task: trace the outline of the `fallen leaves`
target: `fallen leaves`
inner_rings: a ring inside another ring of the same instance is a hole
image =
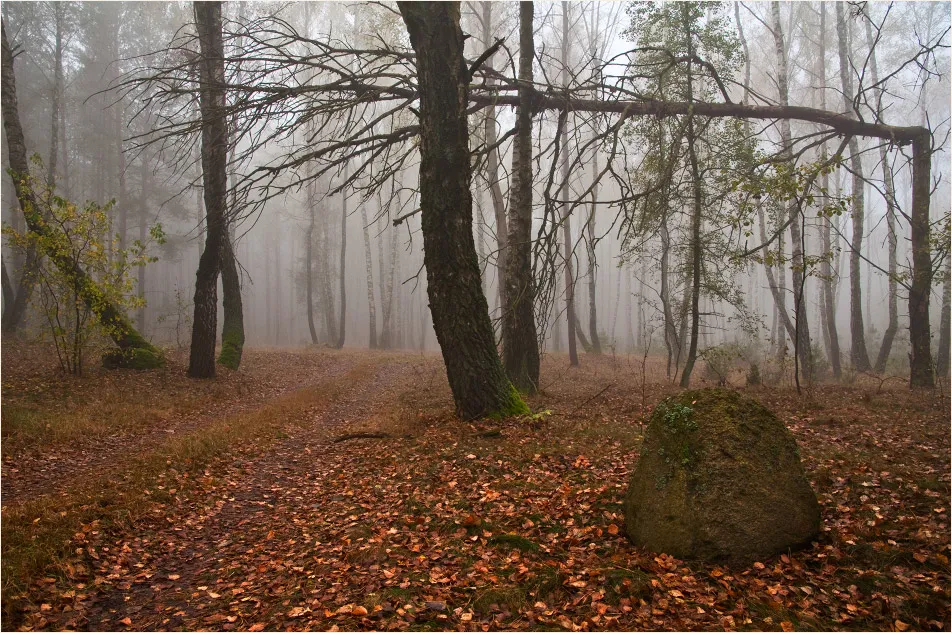
[[[206,472],[190,474],[196,488],[160,505],[152,518],[129,529],[107,533],[98,525],[83,530],[78,562],[89,567],[36,589],[39,628],[61,628],[69,614],[83,614],[85,628],[132,627],[167,629],[456,629],[783,629],[831,628],[936,629],[948,622],[948,512],[939,513],[947,487],[948,445],[940,418],[914,427],[886,422],[871,411],[857,410],[857,420],[876,425],[870,433],[825,426],[807,418],[801,401],[781,393],[769,404],[790,421],[823,506],[825,532],[815,546],[736,569],[684,562],[631,547],[624,538],[622,498],[640,446],[631,415],[641,407],[618,390],[591,411],[564,414],[581,394],[599,391],[597,372],[582,368],[570,384],[553,385],[534,405],[554,410],[540,430],[517,422],[503,423],[506,441],[482,437],[453,418],[445,386],[397,360],[381,361],[377,382],[368,383],[331,418],[314,417],[314,425],[366,419],[383,411],[406,424],[413,441],[328,446],[314,433],[303,433],[264,453],[242,452]],[[841,391],[816,393],[817,402],[831,410],[848,400]],[[667,387],[659,382],[651,398],[656,402]],[[107,604],[119,604],[115,615],[103,610]],[[405,400],[421,410],[403,411]]]

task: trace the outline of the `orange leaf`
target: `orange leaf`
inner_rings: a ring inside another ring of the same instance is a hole
[[[130,617],[126,617],[119,621],[121,623],[127,626],[131,626],[132,622]]]
[[[366,608],[362,606],[355,606],[351,612],[352,615],[357,616],[365,616],[369,614]]]
[[[251,632],[256,633],[264,630],[265,628],[265,624],[260,622],[252,625],[248,630]]]
[[[795,630],[794,625],[789,621],[781,621],[780,625],[783,631],[787,632],[791,632]]]
[[[610,524],[607,528],[607,532],[612,535],[617,535],[619,531],[619,530],[618,526],[614,524]]]

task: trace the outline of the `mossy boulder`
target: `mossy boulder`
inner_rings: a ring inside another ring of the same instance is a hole
[[[726,389],[707,389],[683,392],[662,402],[654,411],[646,431],[640,459],[631,478],[625,503],[626,533],[634,544],[685,559],[744,564],[808,544],[819,532],[820,516],[817,499],[805,476],[795,439],[780,419],[757,401]]]

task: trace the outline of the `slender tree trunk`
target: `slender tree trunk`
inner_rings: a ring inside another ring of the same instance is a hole
[[[790,227],[791,244],[793,257],[792,269],[795,323],[795,333],[796,381],[799,389],[799,366],[803,366],[809,379],[813,378],[813,363],[807,312],[804,300],[806,275],[800,207],[796,202],[789,202],[787,210]],[[780,17],[780,6],[778,0],[773,0],[772,4],[773,30],[775,48],[778,59],[778,82],[780,103],[785,106],[789,106],[788,67],[786,50]],[[780,124],[782,145],[782,156],[792,163],[792,137],[790,119],[781,119]]]
[[[535,283],[532,274],[531,251],[532,199],[532,114],[528,103],[532,78],[532,66],[534,55],[533,18],[533,2],[520,2],[520,52],[519,67],[520,93],[525,95],[516,112],[517,131],[513,145],[512,172],[510,195],[504,299],[502,303],[503,357],[507,376],[519,390],[532,393],[539,387],[539,346],[534,313]]]
[[[567,108],[563,113],[564,121],[561,142],[561,174],[562,180],[559,193],[561,201],[561,216],[564,260],[565,260],[564,276],[568,345],[570,366],[578,366],[579,362],[576,341],[577,329],[575,303],[575,283],[572,262],[571,218],[568,201],[569,191],[568,128],[569,112]],[[561,5],[562,15],[562,41],[561,52],[562,74],[562,87],[567,90],[569,79],[568,65],[569,53],[568,3],[564,1]]]
[[[484,131],[485,141],[489,149],[486,160],[486,173],[495,219],[497,250],[497,260],[498,298],[504,312],[508,307],[505,301],[505,278],[507,273],[508,225],[502,189],[500,184],[499,165],[499,150],[494,147],[497,142],[496,106],[490,106],[485,110]],[[492,2],[482,2],[482,44],[487,49],[491,46]],[[485,68],[492,71],[494,54],[484,61]],[[520,389],[520,377],[509,376]],[[505,349],[506,328],[502,328],[503,348]],[[491,86],[495,83],[494,78],[488,77],[486,86]],[[510,193],[511,199],[514,194]],[[531,76],[531,66],[529,70]]]
[[[149,188],[148,177],[148,163],[147,154],[144,150],[141,157],[140,172],[140,188],[138,228],[138,238],[144,245],[146,238],[146,231]],[[137,312],[137,326],[141,332],[145,332],[146,315],[145,296],[146,283],[145,272],[145,266],[138,266],[137,271],[137,295],[141,302]]]
[[[363,225],[363,236],[365,249],[365,261],[369,323],[369,345],[370,349],[377,349],[378,345],[377,337],[376,318],[376,309],[373,284],[373,267],[371,245],[366,208],[366,204],[361,204],[361,218]]]
[[[339,306],[338,335],[335,347],[339,349],[343,348],[346,336],[346,249],[347,242],[346,229],[348,208],[346,193],[342,193],[341,206],[341,238],[339,268],[339,287],[340,301]],[[349,175],[349,171],[345,165],[344,178],[346,179]]]
[[[592,352],[596,354],[601,354],[601,343],[599,339],[597,324],[596,289],[596,277],[597,271],[595,245],[595,216],[597,205],[597,185],[593,187],[591,208],[586,225],[586,239],[588,259],[588,288],[589,310],[589,330]],[[593,157],[592,170],[593,183],[597,177],[599,170],[597,148]]]
[[[700,321],[700,311],[699,307],[702,270],[702,246],[701,239],[703,196],[702,185],[696,146],[697,138],[693,113],[688,114],[687,130],[689,158],[693,188],[693,204],[691,238],[692,263],[691,268],[691,337],[686,360],[680,383],[681,387],[688,387],[697,355]],[[687,37],[689,58],[693,57],[693,34],[689,32],[689,8],[685,3],[682,7],[682,14]],[[687,64],[687,91],[689,99],[694,100],[692,69],[693,62],[689,60]]]
[[[865,340],[865,330],[862,307],[861,264],[861,253],[864,234],[864,216],[865,212],[863,171],[862,160],[857,139],[853,136],[849,143],[852,177],[852,201],[851,216],[853,229],[850,259],[851,361],[856,371],[869,371],[871,368]],[[844,4],[836,3],[836,10],[839,60],[844,109],[848,113],[852,112],[854,95],[848,50],[847,31]]]
[[[193,8],[201,49],[200,68],[201,75],[200,106],[202,117],[201,144],[204,198],[206,214],[206,240],[196,276],[193,324],[188,374],[192,377],[205,378],[215,376],[215,350],[217,330],[217,288],[223,249],[227,248],[226,203],[227,189],[226,170],[227,148],[227,129],[225,113],[224,62],[222,37],[221,2],[193,2]]]
[[[952,265],[947,261],[943,289],[941,317],[939,332],[938,350],[936,368],[937,376],[948,378],[950,374],[950,345],[952,345],[952,338],[950,338],[950,328],[952,328]]]
[[[841,375],[841,354],[836,319],[836,304],[834,288],[834,272],[831,262],[833,255],[833,248],[831,236],[831,218],[823,218],[820,225],[823,255],[820,266],[822,293],[823,298],[822,305],[823,312],[822,321],[825,325],[825,339],[834,378],[839,379]],[[820,109],[827,110],[826,95],[826,3],[819,3],[820,19],[819,50],[815,71],[819,78]],[[821,177],[821,186],[824,192],[829,191],[829,175],[825,170]],[[827,158],[826,144],[824,142],[821,146],[821,161],[825,162]]]
[[[316,210],[314,204],[314,181],[310,178],[306,185],[306,203],[309,214],[309,220],[308,229],[306,234],[305,263],[306,309],[309,332],[312,344],[316,345],[318,341],[318,336],[315,324],[313,298],[313,289],[314,283],[313,276],[313,247]]]
[[[142,368],[160,366],[164,362],[160,351],[145,340],[133,326],[120,308],[108,301],[104,301],[102,292],[94,280],[81,268],[57,249],[53,248],[44,255],[68,278],[71,285],[104,327],[122,352],[121,356],[113,359],[119,364],[128,360],[133,366]],[[5,25],[0,24],[0,39],[2,43],[0,78],[0,106],[4,112],[3,123],[6,136],[8,156],[16,193],[28,230],[40,236],[50,237],[55,234],[43,217],[37,200],[28,180],[29,164],[23,131],[19,117],[12,53],[5,32]]]
[[[889,320],[876,361],[875,370],[880,373],[884,373],[894,339],[898,329],[898,270],[895,191],[893,174],[888,162],[888,152],[886,143],[880,143],[880,159],[885,191],[888,255],[888,308]],[[869,21],[866,21],[866,34],[867,42],[870,47],[870,67],[873,85],[879,85],[877,57]],[[876,92],[876,109],[878,117],[882,119],[883,114],[882,105],[883,91],[880,87]]]
[[[460,25],[460,7],[458,2],[434,3],[399,2],[398,6],[403,17],[415,52],[420,96],[420,165],[421,221],[429,303],[458,415],[466,419],[497,415],[523,414],[529,411],[509,381],[497,355],[487,302],[481,290],[479,267],[472,231],[471,171],[467,119],[469,75],[463,56],[463,35]]]

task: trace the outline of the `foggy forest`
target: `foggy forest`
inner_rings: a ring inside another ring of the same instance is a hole
[[[952,302],[950,263],[950,5],[946,2],[608,2],[248,2],[2,2],[2,493],[2,626],[8,630],[949,630],[950,623],[950,333]]]

